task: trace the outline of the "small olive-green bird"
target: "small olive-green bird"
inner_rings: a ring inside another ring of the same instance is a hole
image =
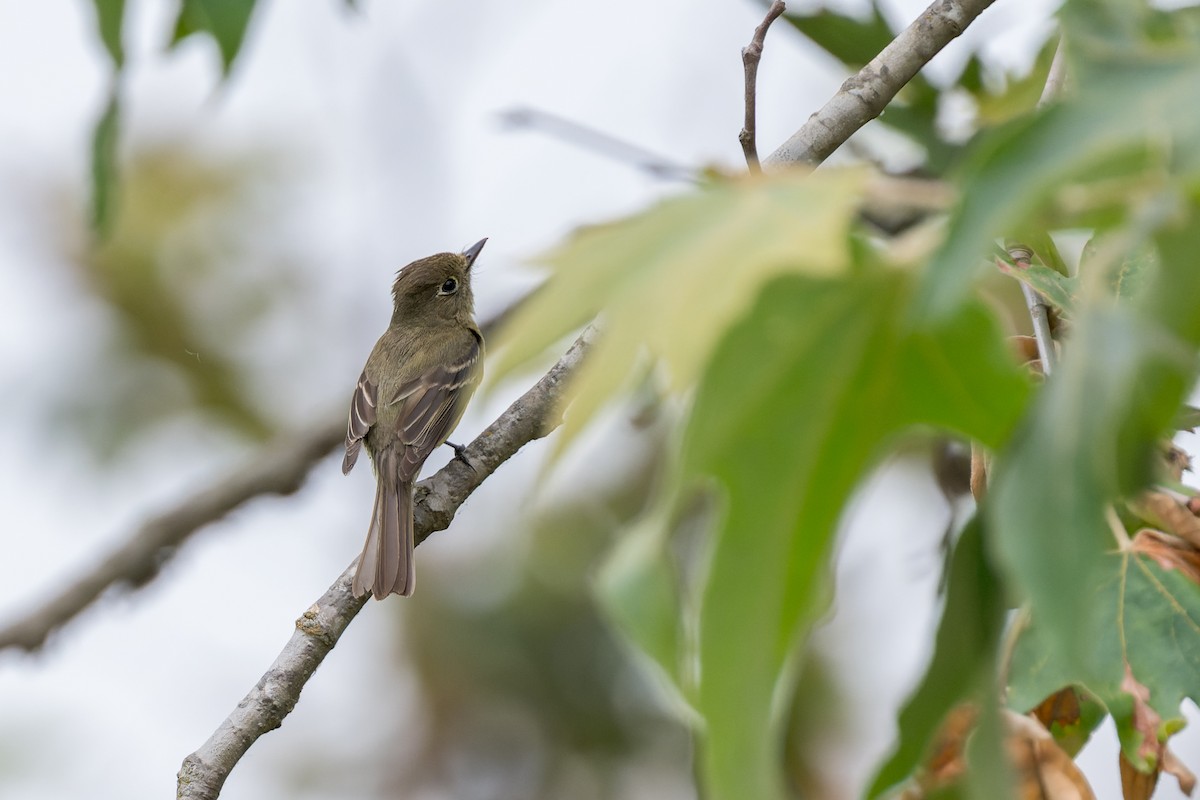
[[[389,326],[371,352],[355,390],[350,407],[343,472],[352,470],[364,442],[377,475],[377,489],[369,530],[353,582],[355,596],[371,593],[378,600],[392,593],[409,596],[414,588],[413,485],[426,458],[450,436],[481,379],[485,343],[474,320],[470,270],[487,240],[483,239],[460,253],[439,253],[410,263],[399,271],[393,286],[394,312]]]

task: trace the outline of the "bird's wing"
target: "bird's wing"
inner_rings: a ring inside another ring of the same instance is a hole
[[[370,428],[376,421],[377,387],[368,379],[365,369],[358,381],[350,407],[345,446],[346,451],[342,467],[343,473],[347,474],[354,466],[366,435]]]
[[[404,447],[404,454],[399,470],[402,479],[414,480],[427,456],[445,441],[461,417],[468,400],[482,377],[482,348],[479,336],[473,332],[461,355],[443,364],[434,366],[418,378],[402,386],[390,402],[401,404],[397,434]]]

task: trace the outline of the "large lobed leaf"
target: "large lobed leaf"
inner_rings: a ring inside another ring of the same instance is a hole
[[[699,685],[692,697],[706,724],[702,750],[705,782],[713,798],[782,797],[778,742],[779,709],[792,689],[791,663],[824,597],[829,550],[836,523],[853,488],[893,435],[915,424],[928,424],[959,431],[991,444],[1003,441],[1021,413],[1028,386],[1006,349],[990,314],[971,302],[937,326],[908,327],[910,276],[897,272],[868,271],[825,282],[788,276],[767,286],[754,309],[722,340],[698,389],[683,456],[686,478],[715,477],[724,512],[713,537],[698,626]]]
[[[831,170],[809,175],[793,173],[718,183],[690,194],[666,200],[649,211],[612,224],[582,230],[545,259],[555,271],[545,287],[523,307],[500,337],[502,352],[492,376],[501,375],[541,354],[602,311],[602,334],[581,371],[560,446],[571,440],[601,405],[626,384],[634,366],[646,354],[660,362],[672,389],[690,388],[700,374],[716,342],[731,323],[748,309],[764,282],[788,272],[828,276],[842,273],[850,265],[846,241],[865,175],[862,171]]]
[[[1099,698],[1114,717],[1126,757],[1142,769],[1154,763],[1155,744],[1182,726],[1181,702],[1185,697],[1200,703],[1200,674],[1195,667],[1200,661],[1200,587],[1179,569],[1165,568],[1152,558],[1130,550],[1105,556],[1099,579],[1087,597],[1100,612],[1086,632],[1091,638],[1089,649],[1094,656],[1091,667],[1067,656],[1050,640],[1059,634],[1036,618],[1024,634],[1013,655],[1009,700],[1016,709],[1032,708],[1044,697],[1069,684],[1082,684]]]

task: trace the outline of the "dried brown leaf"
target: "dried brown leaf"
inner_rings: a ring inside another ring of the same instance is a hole
[[[1005,710],[1005,721],[1007,732],[1005,747],[1018,775],[1018,796],[1024,800],[1096,800],[1093,791],[1075,762],[1060,748],[1046,729],[1037,719]]]
[[[1200,551],[1190,543],[1168,533],[1151,529],[1142,529],[1136,535],[1131,546],[1133,552],[1149,556],[1163,568],[1177,570],[1194,583],[1200,586]]]

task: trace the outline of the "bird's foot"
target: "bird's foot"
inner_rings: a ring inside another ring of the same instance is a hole
[[[453,460],[461,462],[474,471],[475,469],[474,465],[470,462],[466,455],[467,447],[462,445],[456,444],[447,440],[444,444],[452,448],[455,453]]]

